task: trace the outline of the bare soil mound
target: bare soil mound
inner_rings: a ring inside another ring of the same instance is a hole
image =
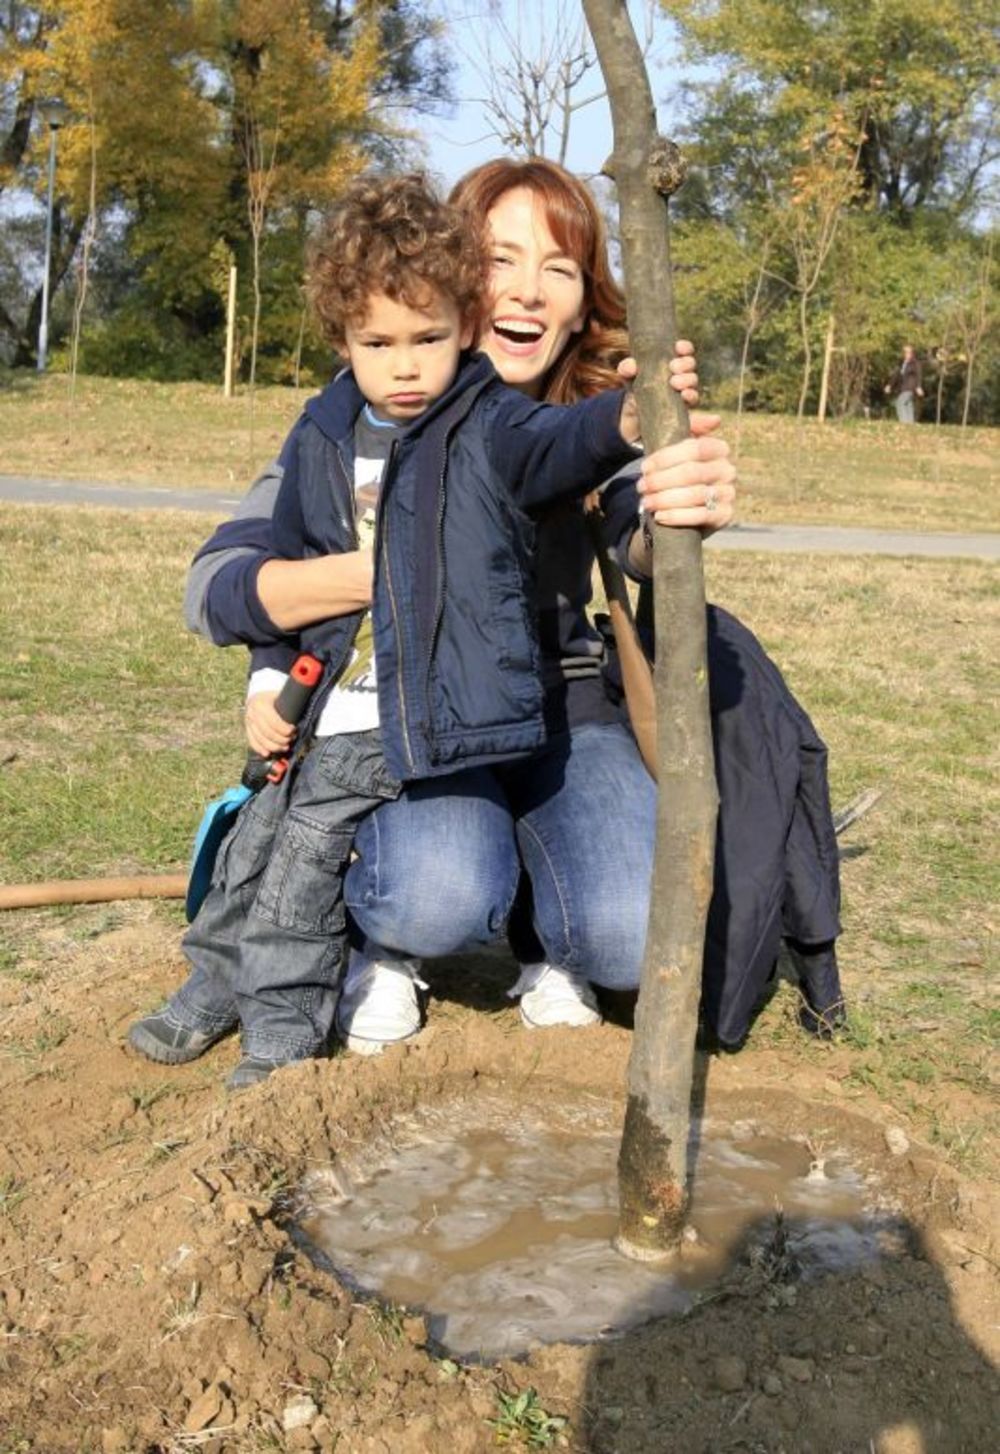
[[[855,1272],[803,1283],[774,1259],[748,1259],[734,1246],[729,1271],[684,1319],[653,1324],[599,1347],[552,1345],[521,1361],[463,1368],[430,1347],[423,1317],[360,1300],[296,1249],[288,1230],[290,1193],[302,1178],[366,1143],[394,1116],[482,1085],[521,1104],[579,1095],[620,1099],[630,1034],[614,1023],[578,1032],[525,1032],[502,996],[510,968],[498,959],[433,966],[429,1025],[415,1042],[377,1060],[344,1057],[287,1069],[252,1091],[228,1098],[221,1085],[238,1047],[224,1044],[196,1065],[171,1069],[142,1062],[122,1045],[126,1026],[181,975],[176,925],[159,906],[138,904],[119,911],[19,917],[37,949],[0,981],[0,1087],[4,1145],[0,1176],[0,1454],[172,1454],[176,1451],[337,1450],[339,1454],[476,1454],[508,1433],[511,1447],[561,1447],[599,1454],[721,1450],[902,1454],[994,1448],[1000,1400],[989,1355],[997,1346],[995,1211],[986,1193],[894,1130],[890,1109],[860,1098],[848,1104],[832,1052],[746,1051],[709,1061],[705,1104],[713,1115],[759,1116],[777,1130],[841,1142],[890,1189],[904,1231],[882,1260]],[[499,1396],[535,1389],[520,1424]],[[546,1425],[541,1410],[568,1422]]]

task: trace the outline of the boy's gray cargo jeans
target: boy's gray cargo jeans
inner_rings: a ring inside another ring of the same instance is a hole
[[[185,1025],[214,1034],[241,1024],[244,1053],[281,1062],[305,1058],[323,1051],[329,1038],[347,951],[343,884],[357,825],[382,802],[397,797],[401,788],[385,767],[379,731],[319,738],[300,764],[278,785],[269,785],[247,803],[219,849],[210,889],[182,944],[193,971],[171,1000],[172,1013]]]

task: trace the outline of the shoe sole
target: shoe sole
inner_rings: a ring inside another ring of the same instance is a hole
[[[134,1025],[127,1033],[127,1042],[134,1050],[155,1063],[173,1065],[188,1063],[197,1059],[203,1055],[229,1032],[222,1032],[218,1035],[208,1039],[197,1049],[184,1049],[166,1046],[140,1025]]]
[[[381,1054],[388,1043],[402,1043],[400,1042],[385,1042],[361,1040],[354,1036],[341,1037],[344,1047],[350,1052],[357,1055],[369,1057]]]
[[[356,1036],[345,1029],[339,1021],[335,1021],[334,1032],[341,1043],[352,1053],[364,1056],[371,1056],[379,1054],[387,1047],[404,1043],[419,1034],[422,1026],[418,1025],[403,1035],[390,1040],[371,1040]]]
[[[235,1093],[252,1088],[267,1081],[274,1071],[268,1071],[253,1076],[253,1078],[241,1077],[237,1078],[235,1072],[225,1079],[225,1087],[228,1092]]]
[[[520,1016],[523,1026],[529,1030],[538,1029],[561,1028],[584,1029],[603,1023],[600,1014],[595,1013],[593,1017],[585,1020],[555,1020],[545,1023],[533,1021],[525,1013],[521,1007]]]

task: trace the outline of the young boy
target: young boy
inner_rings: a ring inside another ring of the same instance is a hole
[[[329,1037],[345,957],[343,878],[358,822],[408,781],[523,757],[545,742],[538,646],[526,598],[532,551],[530,511],[561,498],[582,495],[634,458],[639,426],[632,396],[609,392],[570,407],[543,406],[502,384],[486,357],[470,353],[486,283],[487,249],[465,216],[439,201],[420,176],[360,179],[332,211],[313,256],[309,293],[325,337],[351,364],[307,408],[284,446],[271,535],[275,557],[298,562],[373,546],[371,610],[348,610],[283,635],[240,581],[246,628],[237,638],[254,646],[254,686],[277,686],[300,650],[321,658],[325,671],[298,731],[297,762],[281,784],[267,787],[245,807],[220,852],[212,887],[184,943],[195,970],[164,1010],[132,1026],[128,1039],[145,1055],[172,1063],[194,1058],[231,1025],[232,1011],[219,1000],[218,984],[227,984],[241,1021],[244,1057],[227,1082],[234,1090],[261,1080],[280,1064],[320,1053]],[[264,753],[286,748],[292,735],[263,696],[247,711],[251,746]],[[204,550],[240,543],[240,520],[224,525]]]

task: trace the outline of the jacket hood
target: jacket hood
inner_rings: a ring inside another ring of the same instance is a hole
[[[349,368],[340,373],[316,396],[307,402],[302,413],[333,443],[340,443],[350,435],[357,417],[366,402]],[[499,377],[486,354],[463,350],[455,377],[449,389],[404,430],[407,437],[419,433],[471,385]]]

